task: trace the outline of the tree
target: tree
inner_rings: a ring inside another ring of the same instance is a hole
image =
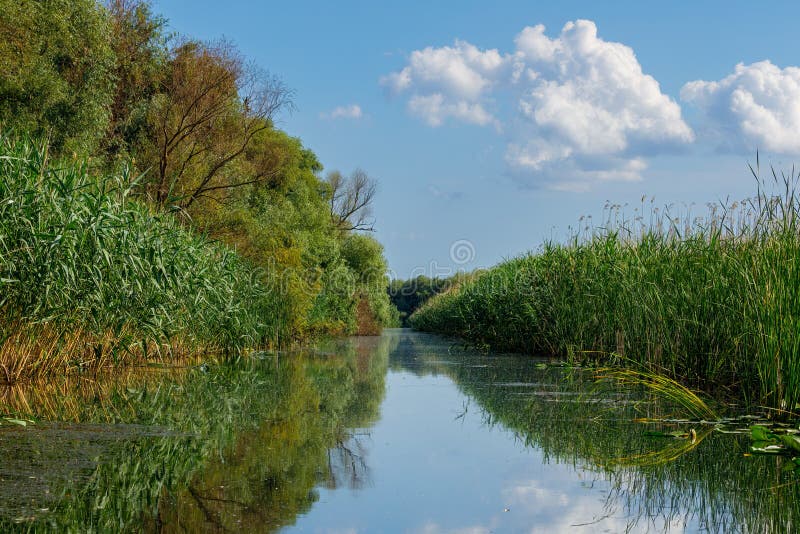
[[[459,280],[459,275],[447,278],[430,278],[421,274],[415,278],[404,280],[395,279],[390,282],[387,291],[391,302],[396,308],[404,325],[407,325],[407,319],[430,298],[449,289]]]
[[[168,41],[170,36],[165,33],[166,21],[163,17],[153,14],[149,2],[142,0],[108,0],[106,5],[110,20],[111,42],[116,58],[114,71],[116,80],[114,96],[110,108],[111,114],[108,132],[103,144],[107,156],[124,156],[148,134],[147,114],[153,98],[160,91],[168,65],[169,57]]]
[[[272,129],[274,116],[278,111],[291,106],[291,91],[278,79],[268,75],[246,62],[235,47],[225,41],[209,44],[186,40],[174,49],[161,95],[156,97],[150,112],[150,120],[154,136],[148,155],[153,168],[147,191],[151,199],[161,206],[176,205],[185,210],[201,198],[220,201],[233,189],[262,182],[279,170],[273,166],[252,166],[249,173],[229,172],[236,163],[243,159],[255,138],[262,132]]]
[[[30,0],[0,0],[0,126],[48,139],[54,153],[72,152],[91,153],[108,125],[108,109],[112,98],[114,55],[110,45],[108,21],[102,7],[92,0],[54,0],[45,2]]]
[[[326,179],[330,189],[330,212],[335,225],[343,231],[373,231],[374,219],[372,215],[372,202],[377,191],[377,181],[370,177],[362,169],[357,169],[348,177],[343,177],[339,171],[333,171],[328,174]]]

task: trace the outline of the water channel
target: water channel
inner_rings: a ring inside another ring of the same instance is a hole
[[[595,381],[595,372],[545,359],[482,353],[435,336],[394,328],[380,336],[340,340],[290,354],[261,354],[244,361],[179,369],[132,370],[111,379],[79,378],[0,390],[0,529],[31,530],[202,532],[438,533],[539,532],[791,532],[800,517],[799,475],[789,457],[750,455],[746,419],[715,423],[682,419],[679,409],[645,391]]]

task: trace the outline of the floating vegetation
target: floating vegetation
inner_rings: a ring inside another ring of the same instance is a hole
[[[792,460],[800,465],[800,431],[796,428],[781,426],[770,426],[759,424],[750,427],[750,434],[752,441],[750,448],[752,453],[763,454],[783,454],[793,456]]]
[[[595,373],[595,379],[600,382],[612,381],[624,387],[642,387],[656,395],[663,401],[676,405],[682,411],[683,415],[700,420],[716,420],[719,416],[697,394],[673,379],[663,375],[627,369],[606,367],[597,369]]]

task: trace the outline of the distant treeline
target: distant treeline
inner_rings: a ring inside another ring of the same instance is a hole
[[[402,326],[409,326],[408,319],[417,309],[433,296],[446,290],[454,284],[458,277],[438,278],[431,278],[421,275],[407,280],[397,279],[391,280],[387,290],[391,303],[397,308]]]
[[[274,125],[275,117],[292,108],[292,92],[281,80],[257,67],[227,41],[206,42],[168,33],[165,21],[143,1],[111,0],[105,5],[92,0],[0,1],[0,345],[0,361],[7,381],[46,369],[86,365],[132,357],[172,355],[204,347],[232,354],[249,347],[284,344],[316,334],[374,333],[398,320],[386,294],[386,265],[381,245],[365,232],[372,229],[371,205],[377,181],[359,169],[347,176],[335,171],[322,178],[322,165],[312,151]],[[63,359],[47,357],[63,351]]]

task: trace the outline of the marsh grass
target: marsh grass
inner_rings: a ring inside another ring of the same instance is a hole
[[[289,335],[285,330],[285,304],[267,272],[253,268],[231,250],[181,226],[170,213],[157,213],[131,196],[138,179],[124,171],[117,175],[97,174],[87,161],[50,161],[46,147],[29,140],[0,136],[0,381],[12,382],[25,378],[123,363],[172,360],[201,350],[228,358],[252,347],[275,344]]]
[[[751,169],[758,187],[753,199],[710,206],[703,217],[694,217],[689,208],[660,210],[645,200],[628,216],[623,206],[608,206],[603,224],[583,223],[567,244],[546,243],[539,252],[507,261],[434,298],[413,315],[410,322],[417,329],[461,337],[475,344],[503,350],[640,366],[642,370],[665,375],[712,393],[792,411],[800,401],[800,204],[798,193],[799,172],[779,173],[772,169],[764,177],[758,159]]]
[[[611,382],[623,387],[641,387],[653,393],[662,401],[679,407],[681,417],[690,417],[698,420],[713,421],[718,419],[716,412],[697,394],[675,380],[660,374],[645,372],[622,368],[598,368],[595,372],[595,379],[599,382]]]

